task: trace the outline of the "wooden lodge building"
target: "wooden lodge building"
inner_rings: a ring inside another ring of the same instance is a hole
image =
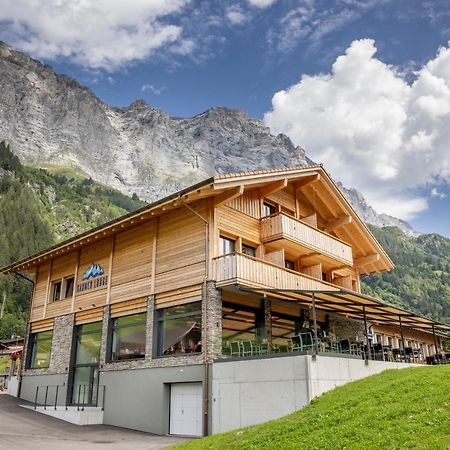
[[[339,384],[389,368],[420,362],[440,352],[440,338],[450,327],[361,294],[360,276],[394,269],[393,263],[320,164],[300,167],[216,176],[0,270],[0,274],[26,273],[34,282],[21,383],[20,398],[42,404],[104,409],[102,422],[159,434],[201,435],[219,432],[275,418],[303,407],[316,395]]]

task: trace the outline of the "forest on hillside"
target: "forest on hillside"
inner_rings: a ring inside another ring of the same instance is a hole
[[[63,173],[23,166],[6,144],[0,142],[0,267],[6,266],[64,239],[101,224],[144,205],[135,195],[131,198],[113,189],[106,187],[66,169]],[[450,323],[450,240],[437,234],[425,234],[418,237],[408,237],[396,228],[370,228],[397,266],[394,271],[373,275],[363,279],[364,292],[380,298],[389,303],[406,308],[440,321]],[[18,276],[0,276],[0,339],[23,335],[27,318],[31,287],[29,283]]]
[[[54,174],[46,170],[23,166],[5,143],[0,142],[0,268],[37,252],[55,243],[143,206],[145,203],[134,197],[130,198],[113,189],[97,184],[93,180],[77,176],[71,177],[60,174]],[[32,284],[17,276],[0,276],[0,340],[24,334]]]

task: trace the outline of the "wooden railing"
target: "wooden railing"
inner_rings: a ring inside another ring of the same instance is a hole
[[[311,277],[299,273],[250,256],[238,253],[234,253],[213,259],[214,265],[214,277],[218,287],[236,283],[242,283],[254,287],[266,287],[276,289],[309,290],[338,290],[338,288]]]
[[[342,241],[295,218],[282,214],[278,214],[261,219],[261,238],[264,243],[275,239],[286,238],[290,239],[309,249],[339,260],[351,265],[353,264],[352,250],[351,246]]]

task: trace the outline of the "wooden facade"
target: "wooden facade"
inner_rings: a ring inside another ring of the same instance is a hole
[[[30,315],[31,331],[48,329],[51,318],[75,312],[75,324],[99,320],[104,305],[110,305],[113,317],[143,311],[146,297],[154,295],[157,309],[189,303],[202,300],[203,285],[208,281],[215,281],[218,288],[238,283],[244,286],[302,290],[338,290],[342,288],[360,293],[360,275],[393,269],[393,265],[388,256],[358,217],[321,166],[315,165],[301,168],[219,176],[82,235],[7,268],[2,272],[27,271],[35,275],[35,284]],[[220,241],[224,238],[234,242],[233,254],[224,254]],[[89,270],[101,270],[101,274],[89,278]],[[73,290],[68,289],[71,277],[74,281]]]

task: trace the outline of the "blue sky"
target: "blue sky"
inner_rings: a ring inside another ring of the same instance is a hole
[[[58,71],[75,77],[110,105],[125,106],[140,98],[174,116],[192,116],[216,105],[239,108],[264,121],[275,133],[284,132],[314,160],[323,163],[335,178],[360,190],[377,210],[407,219],[417,230],[450,235],[450,49],[450,1],[378,0],[236,0],[224,1],[172,0],[84,0],[5,0],[0,13],[0,38],[50,64]]]

